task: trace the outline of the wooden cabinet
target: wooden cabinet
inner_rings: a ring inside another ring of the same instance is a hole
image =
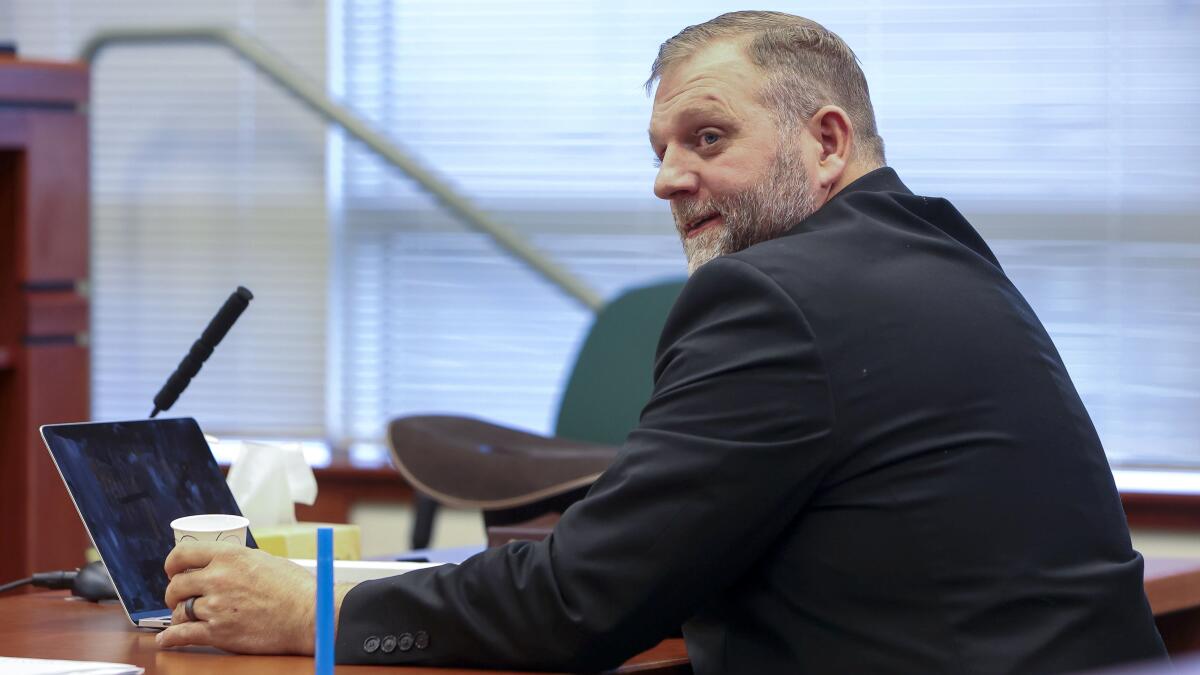
[[[89,419],[88,302],[86,296],[89,250],[88,70],[85,65],[27,61],[0,55],[0,582],[28,576],[37,571],[69,568],[82,564],[87,538],[79,518],[37,431],[41,424]]]

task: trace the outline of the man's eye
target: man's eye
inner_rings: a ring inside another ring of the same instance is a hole
[[[707,132],[701,135],[701,141],[703,145],[712,145],[719,141],[721,137],[717,133],[713,132]]]

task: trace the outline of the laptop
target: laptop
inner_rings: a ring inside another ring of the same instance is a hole
[[[130,620],[139,627],[162,629],[171,625],[171,608],[165,607],[164,596],[168,581],[162,565],[175,544],[170,521],[183,516],[205,513],[242,515],[197,422],[190,418],[46,425],[39,430],[93,542],[109,572],[119,598]],[[247,533],[247,546],[257,547],[251,534]]]

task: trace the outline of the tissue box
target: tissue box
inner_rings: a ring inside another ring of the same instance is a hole
[[[259,548],[273,555],[286,558],[316,558],[316,532],[318,527],[328,526],[334,528],[334,559],[339,560],[361,560],[361,538],[360,529],[358,525],[302,522],[293,524],[251,528],[251,532]]]

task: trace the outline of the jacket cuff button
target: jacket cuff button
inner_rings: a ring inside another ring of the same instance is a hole
[[[387,635],[381,640],[380,647],[381,651],[385,653],[391,653],[397,648],[397,638],[393,635]]]
[[[412,649],[414,642],[414,638],[412,634],[407,632],[399,635],[398,646],[399,649],[406,652]]]
[[[363,644],[363,650],[367,653],[374,653],[379,649],[381,640],[376,636],[368,636]]]
[[[421,650],[426,649],[429,645],[429,634],[425,631],[418,631],[414,637],[414,645],[416,649]]]

